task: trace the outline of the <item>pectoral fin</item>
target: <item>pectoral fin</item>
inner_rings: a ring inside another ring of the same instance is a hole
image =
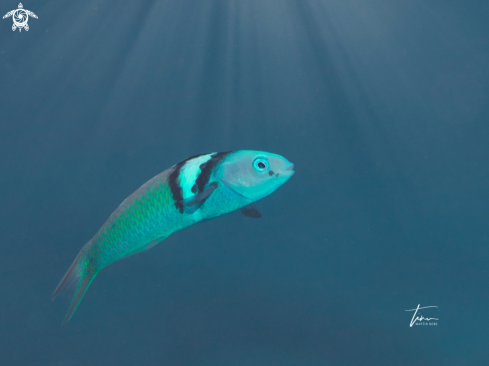
[[[190,214],[194,213],[205,201],[212,193],[217,187],[217,182],[212,182],[208,188],[204,190],[204,191],[180,201],[183,204],[185,213]]]
[[[261,218],[262,215],[261,214],[257,209],[251,206],[246,206],[242,208],[241,209],[241,213],[245,216],[251,218]]]

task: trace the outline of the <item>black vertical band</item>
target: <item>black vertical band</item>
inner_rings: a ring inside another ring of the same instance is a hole
[[[200,165],[200,173],[195,182],[195,184],[191,191],[196,194],[204,191],[205,186],[209,180],[213,170],[223,158],[230,154],[231,152],[214,153],[208,161]],[[173,199],[175,203],[175,207],[182,213],[184,212],[184,207],[182,203],[183,197],[183,192],[181,187],[179,178],[181,169],[188,161],[207,154],[209,153],[193,156],[175,165],[173,170],[170,174],[168,180]]]
[[[181,189],[179,177],[181,169],[185,164],[188,161],[206,154],[199,154],[201,155],[196,155],[188,158],[181,162],[175,165],[173,170],[170,174],[168,180],[168,184],[169,184],[173,199],[175,203],[175,207],[182,213],[184,208],[181,202],[183,199],[182,187]]]
[[[200,165],[201,174],[197,178],[195,183],[196,183],[199,192],[203,192],[206,184],[209,182],[210,177],[213,170],[218,164],[221,160],[232,152],[218,152],[220,153],[213,154],[210,159],[206,162]]]

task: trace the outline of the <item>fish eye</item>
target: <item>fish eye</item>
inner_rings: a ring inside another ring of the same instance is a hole
[[[268,167],[268,163],[265,159],[259,158],[258,158],[254,160],[253,165],[254,169],[261,172],[261,171],[265,171]]]

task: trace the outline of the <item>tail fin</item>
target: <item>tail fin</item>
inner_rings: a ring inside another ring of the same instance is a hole
[[[53,301],[62,290],[73,293],[72,300],[64,319],[62,325],[69,321],[73,315],[82,299],[86,291],[96,275],[95,271],[90,270],[90,266],[86,266],[87,260],[82,250],[77,256],[67,272],[57,287],[52,296]]]

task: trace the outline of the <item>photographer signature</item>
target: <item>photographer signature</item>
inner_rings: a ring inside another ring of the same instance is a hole
[[[419,303],[416,309],[404,310],[407,311],[414,311],[414,314],[412,318],[410,323],[410,327],[411,327],[417,322],[415,321],[420,321],[424,320],[428,321],[433,320],[440,320],[437,318],[424,318],[422,315],[418,317],[416,316],[418,312],[418,310],[422,309],[431,308],[439,308],[436,306],[430,306],[420,307],[420,305]]]

